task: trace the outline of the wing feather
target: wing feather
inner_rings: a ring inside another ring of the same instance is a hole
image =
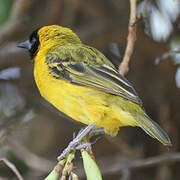
[[[51,52],[51,56],[47,55],[46,59],[49,69],[53,76],[57,78],[62,78],[74,84],[95,88],[101,91],[115,95],[117,95],[142,106],[142,103],[135,90],[131,84],[130,84],[126,78],[119,74],[119,73],[107,58],[101,54],[98,50],[87,47],[89,46],[74,47],[68,48],[68,50],[56,49],[52,57],[52,51]],[[66,57],[70,57],[68,61]],[[48,57],[52,58],[49,61]],[[93,61],[97,62],[92,64]],[[86,56],[83,55],[86,54]]]

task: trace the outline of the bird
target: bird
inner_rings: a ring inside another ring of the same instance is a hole
[[[91,125],[97,128],[103,128],[105,133],[112,136],[116,136],[120,128],[126,126],[139,127],[143,129],[147,134],[156,139],[164,145],[168,146],[172,145],[170,139],[166,132],[154,121],[149,117],[145,111],[141,100],[133,87],[129,81],[119,73],[117,68],[113,65],[111,61],[98,50],[90,46],[83,44],[78,35],[69,28],[56,25],[48,25],[37,29],[31,33],[29,39],[18,44],[18,48],[23,48],[27,50],[34,64],[34,78],[37,86],[42,97],[46,99],[50,103],[59,110],[74,120],[90,126]]]

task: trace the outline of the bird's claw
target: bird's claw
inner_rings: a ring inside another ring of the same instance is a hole
[[[90,142],[87,142],[79,144],[76,148],[77,150],[84,149],[88,151],[92,150],[91,149],[91,143]]]
[[[88,140],[89,140],[93,137],[96,136],[105,134],[104,133],[104,128],[101,128],[97,129],[93,129],[93,130],[89,132],[88,136]]]
[[[88,126],[80,131],[77,135],[69,144],[65,150],[64,148],[64,150],[60,156],[58,156],[57,160],[58,158],[58,162],[59,161],[67,157],[67,156],[71,151],[75,151],[76,149],[77,148],[84,144],[84,145],[87,143],[83,143],[81,142],[85,136],[86,136],[94,129],[95,129],[94,125],[88,125]]]

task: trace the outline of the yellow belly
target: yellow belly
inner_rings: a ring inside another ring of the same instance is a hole
[[[120,126],[127,126],[125,125],[135,126],[136,124],[133,118],[129,113],[124,111],[117,105],[116,101],[123,99],[120,97],[111,95],[107,93],[102,92],[92,88],[84,87],[72,84],[67,81],[60,79],[56,79],[49,74],[47,65],[41,60],[39,61],[36,60],[34,70],[34,75],[36,83],[41,95],[49,102],[55,106],[58,109],[75,120],[81,122],[85,124],[93,124],[99,127],[103,127],[105,130],[105,132],[111,135],[116,135],[118,131]]]

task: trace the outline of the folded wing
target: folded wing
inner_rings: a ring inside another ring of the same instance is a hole
[[[90,48],[86,46],[84,47],[78,47],[78,49],[74,49],[74,45],[73,47],[69,47],[64,50],[60,49],[55,51],[54,54],[47,55],[46,60],[49,65],[50,72],[57,78],[62,78],[68,81],[77,85],[91,87],[107,93],[120,96],[128,100],[138,104],[142,107],[142,103],[135,90],[129,82],[121,75],[119,73],[107,58],[94,48]]]

